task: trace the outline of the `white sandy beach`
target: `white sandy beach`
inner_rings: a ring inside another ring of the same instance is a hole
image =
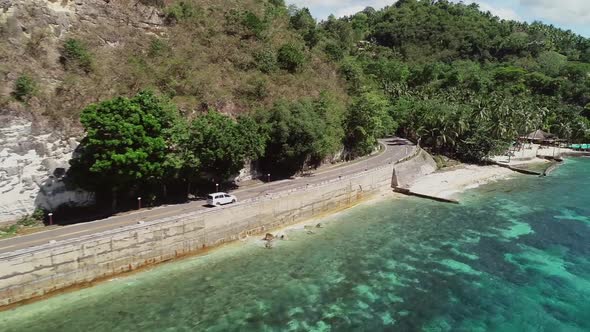
[[[417,193],[446,198],[452,198],[465,190],[477,187],[483,184],[498,180],[503,179],[515,174],[516,173],[504,167],[493,166],[461,165],[450,169],[437,172],[421,178],[411,185],[409,189]]]

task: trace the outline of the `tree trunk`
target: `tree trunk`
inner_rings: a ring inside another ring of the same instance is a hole
[[[117,190],[116,188],[112,188],[112,197],[111,195],[112,200],[112,204],[111,206],[112,212],[116,212],[117,204]]]
[[[186,197],[188,201],[191,193],[191,181],[189,180],[187,180],[187,192]]]
[[[164,184],[162,186],[162,190],[165,203],[166,202],[168,201],[168,197],[167,186],[168,185]]]

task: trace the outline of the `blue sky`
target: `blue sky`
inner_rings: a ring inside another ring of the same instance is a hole
[[[482,10],[489,11],[502,18],[531,22],[537,20],[563,28],[571,30],[586,37],[590,37],[590,0],[468,0],[464,3],[474,2],[479,4]],[[321,19],[326,18],[330,13],[337,16],[348,15],[357,12],[368,6],[379,8],[392,4],[396,0],[286,0],[290,4],[294,4],[299,7],[308,7],[314,16]]]

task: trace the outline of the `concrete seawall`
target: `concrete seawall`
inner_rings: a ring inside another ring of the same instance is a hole
[[[274,228],[302,221],[346,208],[380,193],[389,192],[393,184],[391,175],[396,182],[408,183],[423,174],[424,152],[420,150],[409,159],[395,165],[390,164],[357,174],[330,180],[320,183],[249,200],[230,206],[205,210],[111,230],[91,235],[30,248],[0,255],[0,307],[47,295],[53,292],[88,283],[200,251],[200,250],[239,239],[247,235],[262,233]]]
[[[433,158],[425,151],[419,148],[417,148],[412,156],[394,165],[392,177],[392,187],[397,188],[407,188],[419,178],[437,171],[437,165]]]

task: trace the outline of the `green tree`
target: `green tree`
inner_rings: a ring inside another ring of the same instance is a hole
[[[301,170],[306,166],[316,166],[325,158],[336,152],[340,148],[343,136],[342,125],[342,116],[343,110],[339,108],[335,100],[323,93],[317,100],[303,100],[295,102],[289,102],[283,101],[275,104],[271,110],[267,111],[261,110],[257,115],[258,121],[263,124],[269,138],[264,155],[261,159],[261,165],[265,172],[271,172],[280,176],[290,176]]]
[[[365,92],[355,99],[352,104],[346,121],[347,135],[346,141],[349,148],[354,156],[361,156],[369,153],[373,151],[377,145],[377,139],[395,133],[398,124],[391,118],[390,111],[392,106],[386,98],[379,94],[374,92]]]
[[[131,98],[120,97],[89,106],[82,111],[80,120],[86,131],[86,135],[81,142],[77,155],[70,161],[71,165],[70,174],[79,185],[98,191],[111,190],[113,208],[117,207],[117,194],[121,192],[140,191],[151,186],[158,186],[165,183],[167,175],[172,172],[166,167],[170,165],[169,142],[177,117],[176,109],[172,104],[148,91],[144,91]]]
[[[237,129],[240,139],[243,151],[242,152],[245,160],[256,160],[264,155],[265,150],[268,139],[267,133],[261,125],[256,120],[253,116],[246,114],[237,118]]]
[[[253,160],[259,157],[264,149],[265,141],[265,136],[255,121],[245,115],[236,121],[215,111],[210,111],[194,119],[190,125],[190,141],[188,145],[193,154],[198,157],[201,163],[201,172],[204,177],[220,181],[229,179],[231,175],[236,175],[243,167],[246,160]]]
[[[310,12],[308,8],[304,8],[295,11],[290,18],[290,25],[293,29],[305,32],[316,28],[316,22]]]

